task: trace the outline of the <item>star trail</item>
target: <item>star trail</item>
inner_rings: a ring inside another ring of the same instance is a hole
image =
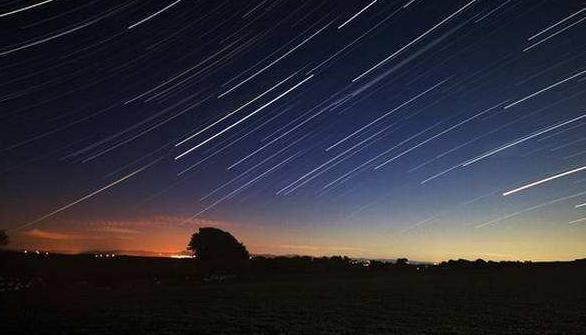
[[[80,233],[95,225],[109,226],[115,221],[183,235],[202,221],[221,222],[239,231],[255,252],[287,253],[274,245],[312,245],[311,253],[323,245],[339,245],[339,252],[358,250],[356,256],[396,257],[405,255],[416,259],[433,260],[448,257],[480,257],[484,254],[507,254],[522,259],[573,259],[586,253],[585,189],[586,166],[586,8],[582,1],[429,1],[425,0],[309,1],[278,0],[246,1],[179,0],[175,1],[99,0],[84,2],[52,0],[48,1],[7,1],[0,5],[0,21],[1,227],[15,235],[16,245],[78,250],[102,247],[149,249],[133,236],[77,241],[62,245],[26,238],[27,229]],[[148,223],[161,216],[176,218],[174,228]],[[183,246],[169,243],[164,248],[181,250]]]

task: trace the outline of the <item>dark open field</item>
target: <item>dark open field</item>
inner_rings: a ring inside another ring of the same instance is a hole
[[[67,256],[31,257],[13,255],[2,260],[2,291],[0,295],[0,334],[556,334],[586,334],[586,266],[583,262],[538,264],[475,268],[409,267],[402,269],[321,269],[317,271],[284,271],[274,268],[264,271],[253,270],[245,275],[220,281],[206,280],[192,260],[142,258],[93,259],[89,257]]]

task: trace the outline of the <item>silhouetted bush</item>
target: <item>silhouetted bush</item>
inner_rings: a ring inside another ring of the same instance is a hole
[[[9,241],[7,233],[3,230],[0,230],[0,248],[1,246],[5,246],[7,245]]]
[[[408,263],[408,259],[406,258],[398,258],[396,261],[396,265],[401,265],[399,266],[407,265]]]
[[[474,261],[463,259],[456,260],[452,260],[441,262],[437,267],[441,269],[456,270],[473,270],[486,269],[490,270],[495,269],[508,269],[525,268],[531,266],[531,262],[509,261],[502,261],[498,262],[492,261],[486,261],[482,259],[478,259]]]

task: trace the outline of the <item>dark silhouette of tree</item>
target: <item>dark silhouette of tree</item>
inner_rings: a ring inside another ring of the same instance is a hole
[[[486,261],[485,261],[482,259],[478,259],[475,261],[475,265],[479,267],[485,266],[486,265]]]
[[[0,247],[5,246],[7,245],[9,241],[7,233],[3,230],[0,230]]]
[[[249,253],[243,244],[238,241],[234,236],[227,232],[220,229],[209,227],[204,228],[200,228],[198,232],[193,234],[189,243],[188,248],[198,260],[205,261],[230,261],[249,260]]]
[[[408,263],[408,259],[406,258],[399,258],[396,260],[396,264],[399,265],[407,265]]]

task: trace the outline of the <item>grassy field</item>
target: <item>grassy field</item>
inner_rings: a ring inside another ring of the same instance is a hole
[[[22,289],[0,292],[1,314],[0,334],[586,334],[586,268],[582,265],[539,265],[499,270],[435,270],[398,272],[372,271],[262,276],[245,279],[233,279],[223,282],[205,282],[192,276],[195,272],[193,265],[185,261],[141,261],[131,266],[124,263],[91,261],[77,263],[53,261],[41,266],[29,266],[21,271],[5,270],[4,281],[17,277],[17,273],[27,272],[26,278],[21,275]]]

